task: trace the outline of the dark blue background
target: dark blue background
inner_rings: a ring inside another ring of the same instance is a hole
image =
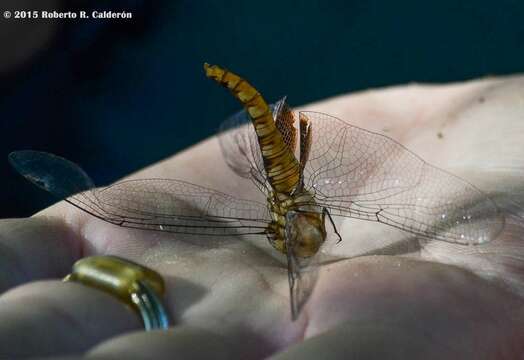
[[[0,153],[5,160],[0,161],[0,217],[27,216],[51,203],[52,197],[32,187],[9,167],[6,158],[10,150],[35,149],[53,152],[79,163],[93,178],[97,184],[104,184],[178,151],[213,134],[218,126],[217,121],[238,110],[238,104],[203,76],[202,62],[221,64],[245,76],[272,101],[286,94],[291,104],[302,104],[334,95],[367,88],[411,82],[439,82],[456,81],[494,74],[507,74],[524,71],[524,2],[508,0],[490,1],[312,1],[120,1],[89,2],[91,8],[133,11],[134,20],[57,20],[59,26],[49,45],[15,70],[2,75],[0,99]]]

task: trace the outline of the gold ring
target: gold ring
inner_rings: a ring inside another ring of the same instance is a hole
[[[77,261],[73,266],[72,273],[65,277],[63,281],[74,281],[101,290],[114,296],[133,308],[141,317],[146,331],[157,329],[167,329],[169,325],[169,318],[160,298],[164,294],[165,286],[163,279],[157,272],[133,262],[116,256],[91,256]]]

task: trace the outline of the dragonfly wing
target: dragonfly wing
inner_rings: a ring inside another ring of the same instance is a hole
[[[288,270],[288,277],[290,293],[291,316],[293,321],[296,320],[313,291],[318,279],[318,273],[321,263],[320,259],[323,251],[323,245],[316,254],[310,257],[302,257],[297,255],[299,239],[297,237],[299,233],[295,228],[300,225],[295,221],[295,212],[289,211],[286,215],[285,239]]]
[[[239,199],[227,194],[183,181],[168,179],[141,179],[120,182],[105,188],[97,189],[89,199],[95,198],[95,206],[108,218],[122,226],[134,227],[180,233],[208,235],[222,235],[255,234],[265,233],[266,226],[269,221],[269,214],[266,205],[258,202]],[[74,201],[81,203],[86,197],[82,194],[73,197]]]
[[[297,141],[297,130],[295,127],[295,123],[296,121],[294,112],[290,108],[286,101],[286,97],[285,97],[273,105],[270,105],[273,115],[276,126],[280,133],[282,137],[284,142],[291,151],[295,153]]]
[[[257,234],[265,233],[266,226],[269,221],[269,215],[266,205],[258,202],[239,199],[223,193],[183,181],[168,179],[145,179],[122,181],[104,188],[93,189],[91,180],[79,166],[67,160],[51,154],[31,151],[32,152],[15,153],[10,158],[15,168],[27,179],[56,196],[95,216],[105,221],[124,227],[180,233],[208,235],[224,235]]]
[[[10,163],[21,175],[40,188],[52,193],[59,198],[64,198],[89,189],[94,188],[94,184],[87,174],[77,165],[61,157],[49,153],[27,150],[25,151],[17,151],[10,153],[8,158]]]
[[[257,185],[262,188],[267,184],[267,179],[261,154],[259,143],[251,119],[244,110],[237,113],[222,123],[218,135],[220,145],[227,164],[236,174],[242,177],[255,180]],[[276,103],[270,106],[274,116],[277,127],[281,133],[284,140],[288,147],[295,149],[296,143],[296,131],[294,127],[294,116],[287,105],[284,97]]]
[[[504,219],[495,203],[482,192],[471,184],[445,171],[432,166],[391,138],[353,126],[337,118],[321,113],[307,111],[300,114],[310,119],[312,130],[311,153],[304,171],[306,189],[313,191],[319,206],[328,208],[331,214],[341,216],[381,222],[423,237],[463,244],[480,244],[494,239],[504,227]]]
[[[314,260],[311,258],[300,258],[294,255],[291,249],[288,248],[287,254],[288,268],[288,276],[290,293],[291,316],[293,321],[297,319],[301,311],[308,300],[314,288],[318,278],[318,267],[309,265]],[[313,258],[320,256],[320,254],[316,254]]]
[[[231,169],[238,175],[245,178],[255,178],[256,182],[265,183],[264,170],[263,162],[255,131],[250,119],[245,111],[240,111],[221,124],[220,130],[218,136],[219,142],[226,162]]]

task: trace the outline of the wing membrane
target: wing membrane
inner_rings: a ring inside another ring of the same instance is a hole
[[[318,269],[319,265],[318,260],[322,252],[320,251],[313,256],[307,258],[301,257],[297,255],[296,247],[298,240],[296,237],[297,232],[296,228],[297,224],[295,220],[296,213],[291,211],[286,214],[287,219],[285,228],[286,236],[286,250],[288,270],[288,280],[290,292],[290,296],[291,316],[293,321],[295,321],[312,293],[317,282],[318,278]]]
[[[69,201],[81,204],[87,201],[105,215],[104,217],[119,225],[182,233],[210,235],[232,235],[241,234],[264,233],[265,226],[268,222],[268,211],[265,205],[257,202],[238,199],[220,192],[183,181],[168,179],[142,179],[120,182],[105,188],[93,190],[90,194],[81,194],[71,197]]]
[[[337,118],[321,113],[309,112],[300,112],[311,121],[312,131],[311,152],[304,174],[306,188],[314,192],[318,205],[328,208],[332,215],[342,216],[381,222],[421,236],[455,243],[472,244],[484,243],[494,238],[502,229],[504,221],[497,206],[486,195],[469,183],[451,174],[430,165],[400,144],[388,137],[353,126]]]
[[[231,169],[238,175],[245,178],[252,179],[263,185],[266,181],[264,174],[264,169],[263,162],[254,128],[246,112],[240,111],[221,124],[220,130],[218,136],[219,142],[226,162]]]
[[[218,136],[223,155],[229,167],[239,176],[253,180],[260,190],[266,193],[269,188],[260,149],[255,131],[252,122],[247,113],[243,110],[234,115],[222,123],[220,129]],[[296,145],[296,131],[293,125],[294,122],[293,115],[286,103],[286,99],[284,98],[274,104],[270,105],[277,127],[281,133],[285,143],[291,149],[295,149]]]
[[[77,165],[65,159],[51,154],[31,151],[15,152],[9,158],[17,170],[30,181],[60,198],[65,198],[70,203],[94,216],[106,221],[120,226],[177,233],[209,235],[263,234],[269,219],[267,207],[259,202],[244,200],[210,189],[183,181],[168,179],[146,179],[123,181],[104,188],[93,188],[86,191],[85,187],[93,184],[86,173]]]

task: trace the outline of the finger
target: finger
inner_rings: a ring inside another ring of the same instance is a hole
[[[142,329],[140,318],[129,308],[115,298],[101,291],[80,284],[56,281],[41,281],[23,285],[4,294],[0,298],[0,358],[10,358],[36,356],[50,356],[84,352],[101,341],[127,331]]]
[[[180,359],[226,359],[237,358],[235,351],[234,344],[224,338],[224,337],[211,332],[199,329],[181,326],[167,331],[136,332],[113,338],[98,345],[88,353],[87,358],[102,359],[115,359],[115,360],[132,358],[169,359],[167,358]]]
[[[48,217],[35,217],[27,219],[14,219],[0,220],[0,292],[22,283],[39,279],[62,277],[71,269],[71,265],[79,257],[79,243],[70,228],[58,218]]]

